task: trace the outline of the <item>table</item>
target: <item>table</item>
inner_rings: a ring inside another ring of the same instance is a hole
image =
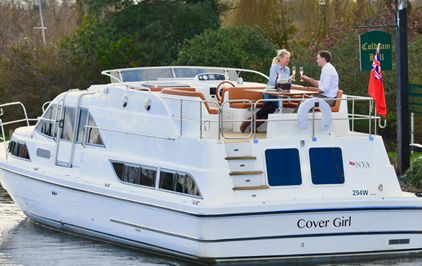
[[[312,95],[316,95],[320,93],[317,91],[306,90],[296,89],[292,89],[288,92],[272,90],[262,89],[245,89],[248,91],[258,92],[263,94],[267,94],[280,97],[297,96]]]
[[[289,90],[291,91],[280,91],[264,89],[246,89],[247,91],[258,92],[264,94],[275,96],[276,96],[283,99],[281,104],[279,105],[280,107],[280,111],[283,112],[283,104],[286,103],[290,104],[289,108],[298,108],[294,106],[294,104],[299,105],[295,103],[290,103],[289,100],[291,98],[305,98],[306,95],[311,96],[320,94],[319,93],[319,89],[317,92],[317,88],[299,89],[303,86],[293,85],[297,88],[293,89]]]

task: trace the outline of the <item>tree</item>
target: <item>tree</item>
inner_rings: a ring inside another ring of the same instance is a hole
[[[411,187],[413,188],[417,188],[418,190],[422,189],[422,156],[419,156],[413,161],[411,166],[406,172],[402,178],[402,180],[406,185]]]
[[[41,42],[41,31],[33,28],[40,26],[40,19],[38,6],[33,5],[33,1],[24,0],[12,0],[8,1],[0,1],[0,23],[2,26],[0,29],[0,53],[6,51],[10,45],[16,41],[20,41],[25,38]],[[76,21],[74,17],[75,12],[73,6],[70,2],[72,0],[46,0],[42,2],[43,12],[43,16],[46,27],[47,41],[52,42],[56,42],[64,37],[71,35],[76,27]]]
[[[257,70],[267,72],[271,64],[272,59],[276,54],[276,45],[266,38],[261,30],[257,27],[249,29],[245,26],[239,26],[241,27],[223,28],[214,31],[208,30],[202,34],[188,41],[184,47],[180,51],[177,63],[183,65],[218,66],[244,68],[248,68]]]
[[[227,15],[227,25],[232,26],[243,25],[247,25],[251,27],[258,26],[264,29],[265,35],[281,48],[289,48],[294,35],[298,30],[294,22],[294,16],[296,8],[294,1],[272,0],[262,0],[258,1],[235,1],[231,13]]]
[[[73,5],[70,0],[46,0],[42,2],[44,20],[47,27],[47,45],[42,44],[40,31],[33,28],[40,25],[39,11],[32,0],[12,0],[8,1],[0,1],[0,21],[3,26],[0,30],[0,102],[21,101],[27,105],[29,115],[36,118],[40,113],[42,104],[64,90],[73,89],[73,84],[69,69],[71,65],[67,64],[60,51],[58,43],[63,37],[72,34],[76,24]]]
[[[28,39],[24,39],[18,42],[14,42],[6,52],[0,56],[0,85],[1,91],[0,98],[0,102],[22,101],[27,108],[30,117],[36,117],[40,115],[41,105],[63,91],[74,88],[73,83],[74,78],[69,75],[69,64],[63,60],[61,55],[57,46],[53,44],[44,45],[35,43]]]
[[[207,29],[217,29],[219,25],[219,7],[216,0],[191,1],[173,0],[150,0],[138,1],[96,0],[94,1],[86,1],[86,8],[90,15],[84,17],[83,22],[76,35],[66,40],[63,47],[67,52],[71,62],[79,67],[83,76],[78,84],[85,86],[92,82],[97,82],[103,80],[99,74],[101,70],[111,68],[141,66],[168,65],[175,61],[180,48],[189,39]],[[90,10],[95,7],[103,11],[94,13]]]

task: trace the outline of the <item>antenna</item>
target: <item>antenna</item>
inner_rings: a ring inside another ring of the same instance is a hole
[[[38,4],[40,17],[41,25],[41,27],[34,27],[34,29],[41,29],[42,33],[43,42],[44,46],[46,43],[45,30],[47,29],[44,25],[43,15],[42,10],[42,0],[39,0]]]

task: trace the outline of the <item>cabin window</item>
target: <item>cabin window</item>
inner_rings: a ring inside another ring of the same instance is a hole
[[[284,186],[301,185],[302,183],[301,171],[299,153],[297,149],[269,149],[265,151],[266,163],[268,182],[270,186]]]
[[[112,162],[113,167],[117,176],[122,182],[132,184],[146,186],[151,187],[155,187],[155,183],[156,179],[157,169],[153,167],[145,166],[141,165],[129,164],[121,162]]]
[[[78,127],[77,132],[76,141],[81,143],[83,140],[83,138],[84,130],[88,130],[83,128],[87,125],[87,122],[89,113],[88,113],[87,109],[80,109],[79,116]]]
[[[311,171],[312,181],[313,184],[323,185],[328,184],[343,184],[345,180],[344,175],[342,152],[340,148],[336,147],[332,147],[328,148],[311,148],[309,151]]]
[[[61,107],[57,108],[57,105],[51,105],[44,113],[42,117],[36,127],[36,130],[42,134],[43,134],[50,137],[56,137],[57,131],[57,126],[59,115],[60,115]]]
[[[30,160],[29,152],[25,143],[14,141],[13,140],[9,142],[8,148],[8,152],[13,156],[25,159]]]
[[[87,109],[83,108],[80,109],[79,118],[78,122],[76,126],[76,133],[74,129],[74,124],[76,113],[74,108],[69,107],[65,107],[63,120],[59,124],[59,118],[61,115],[61,108],[60,104],[57,110],[57,105],[51,105],[46,111],[40,121],[36,127],[37,131],[45,135],[52,137],[56,137],[57,127],[60,124],[63,128],[62,127],[60,138],[69,141],[73,141],[73,134],[76,134],[76,142],[82,143],[84,135],[86,133],[86,139],[85,143],[90,144],[100,145],[104,145],[102,138],[94,120],[92,116]],[[85,132],[83,131],[86,126]]]
[[[65,107],[64,112],[64,116],[60,126],[62,126],[63,127],[61,133],[61,139],[63,139],[69,141],[73,141],[74,128],[75,118],[75,109],[70,107]]]
[[[178,193],[201,197],[201,194],[198,187],[195,182],[192,176],[186,173],[169,171],[165,170],[160,170],[160,177],[159,188],[165,190],[173,191]]]
[[[99,131],[93,118],[91,115],[89,115],[88,120],[87,127],[88,125],[87,131],[88,129],[87,138],[87,143],[99,145],[104,145],[104,144]]]
[[[77,142],[82,143],[85,135],[86,139],[85,143],[90,144],[100,145],[104,145],[104,144],[99,131],[94,120],[91,115],[88,111],[87,109],[81,108],[80,110],[79,117],[77,133],[76,140]]]

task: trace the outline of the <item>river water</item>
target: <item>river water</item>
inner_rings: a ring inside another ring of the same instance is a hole
[[[134,250],[117,246],[111,244],[79,237],[49,229],[34,223],[23,214],[4,189],[0,185],[0,265],[15,266],[19,265],[32,266],[38,266],[99,265],[103,266],[112,265],[160,265],[189,266],[194,264],[169,258],[149,254],[139,250]],[[409,266],[422,265],[422,257],[407,258],[384,260],[336,264],[352,266],[360,265],[373,266],[391,265],[398,266]],[[272,265],[281,265],[281,263],[272,263]],[[325,264],[326,266],[335,264]]]

